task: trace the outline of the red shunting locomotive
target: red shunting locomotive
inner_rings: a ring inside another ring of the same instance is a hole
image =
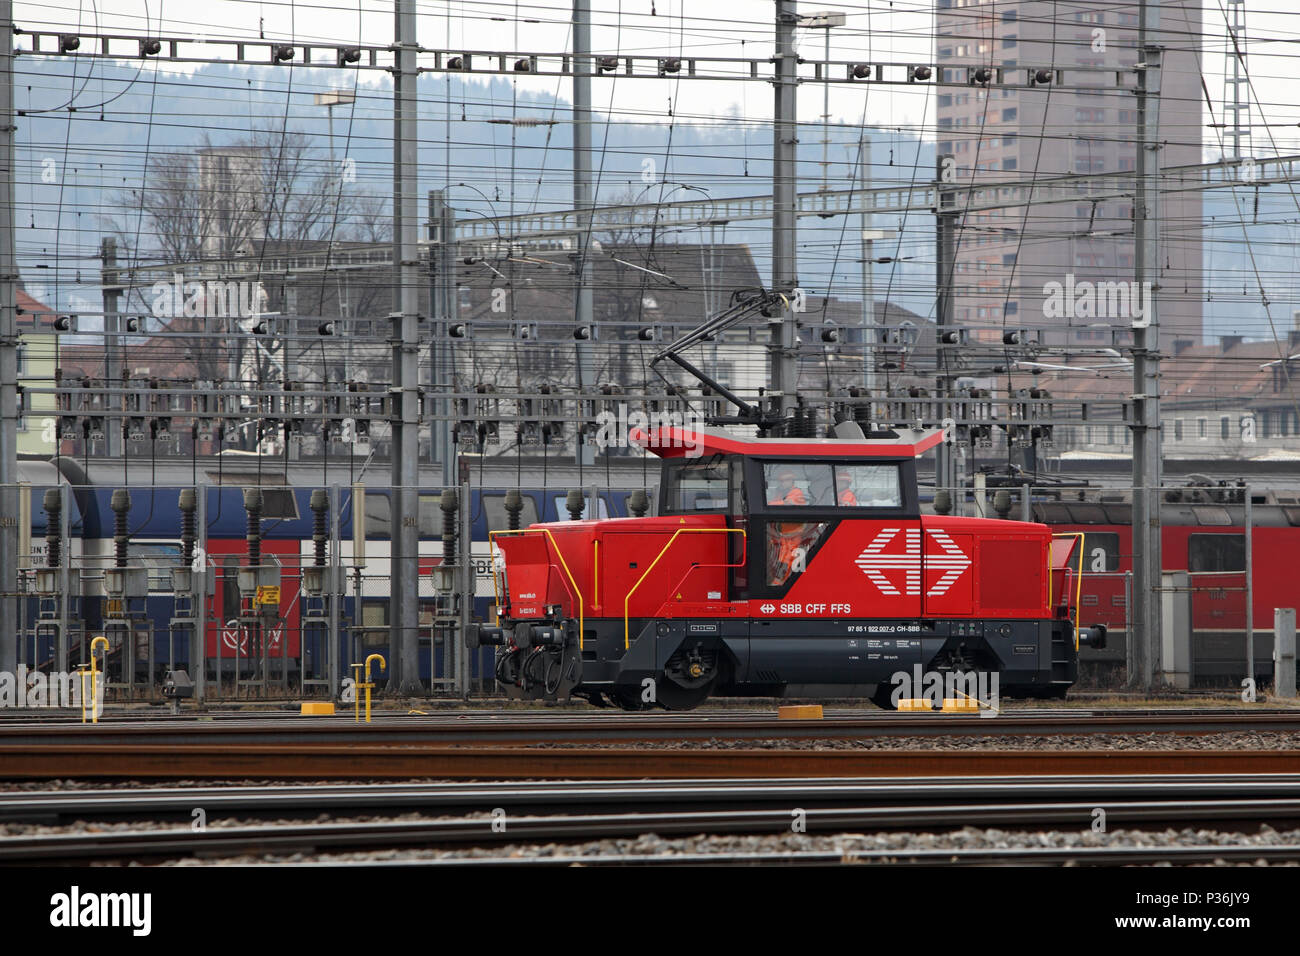
[[[1079,580],[1069,561],[1079,535],[1056,536],[1045,524],[920,514],[915,459],[942,441],[941,431],[914,431],[892,438],[742,438],[714,429],[665,427],[631,435],[634,441],[663,458],[658,516],[549,523],[492,534],[499,623],[473,627],[466,641],[497,646],[497,677],[511,697],[548,700],[577,696],[634,710],[656,705],[672,710],[693,708],[712,695],[799,697],[868,697],[887,707],[904,675],[996,673],[1003,696],[1062,696],[1076,679],[1079,643],[1101,645],[1105,629],[1078,629],[1075,602]]]

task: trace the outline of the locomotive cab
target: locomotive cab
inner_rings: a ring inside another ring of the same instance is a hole
[[[1073,617],[1072,538],[1054,541],[1048,527],[1034,523],[922,515],[916,477],[916,459],[943,440],[939,431],[913,431],[893,439],[742,439],[721,431],[669,427],[631,437],[663,460],[657,517],[546,523],[493,535],[499,623],[471,631],[468,642],[497,644],[497,678],[512,696],[543,699],[576,695],[629,708],[689,709],[712,695],[872,698],[882,705],[956,678],[982,693],[1061,695],[1076,678],[1078,633]]]

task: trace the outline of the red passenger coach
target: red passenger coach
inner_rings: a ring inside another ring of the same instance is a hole
[[[895,695],[904,675],[998,673],[1001,694],[1063,695],[1076,678],[1078,641],[1101,643],[1103,628],[1079,633],[1073,608],[1079,580],[1068,565],[1076,536],[1056,537],[1045,524],[920,515],[914,460],[943,440],[939,430],[870,439],[739,438],[720,430],[669,428],[631,436],[663,459],[658,516],[544,524],[493,534],[499,622],[470,632],[470,645],[496,644],[498,679],[512,696],[548,699],[576,695],[633,708],[655,704],[674,710],[694,707],[710,695],[871,697],[883,705]]]

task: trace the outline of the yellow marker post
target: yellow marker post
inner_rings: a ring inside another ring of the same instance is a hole
[[[373,660],[378,660],[381,671],[386,670],[386,662],[382,654],[375,653],[368,656],[365,661],[365,677],[366,711],[365,722],[369,723],[371,720],[371,691],[374,686],[370,679],[370,667]]]
[[[95,636],[91,643],[90,652],[91,693],[92,697],[91,708],[92,722],[97,724],[98,714],[97,686],[96,649],[102,647],[105,660],[105,674],[106,672],[106,659],[109,643],[105,636]]]

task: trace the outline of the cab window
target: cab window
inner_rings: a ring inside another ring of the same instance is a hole
[[[665,491],[663,500],[666,514],[725,511],[728,507],[730,466],[722,456],[714,456],[708,459],[681,462],[666,469],[664,475]]]
[[[899,467],[895,464],[848,464],[835,466],[835,504],[846,507],[902,507]]]
[[[828,507],[834,504],[833,472],[830,465],[803,462],[787,463],[764,463],[765,500],[769,506],[815,506]]]

